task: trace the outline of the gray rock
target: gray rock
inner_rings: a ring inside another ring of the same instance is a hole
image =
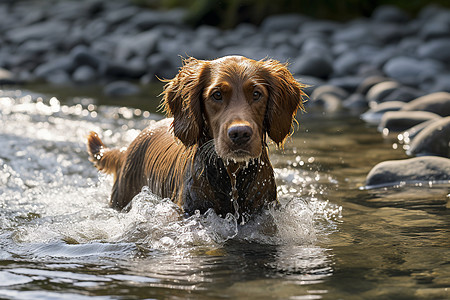
[[[295,59],[293,63],[290,67],[292,72],[298,75],[307,75],[316,77],[321,78],[327,78],[333,73],[333,68],[331,60],[326,57],[319,55],[315,53],[306,53]]]
[[[368,123],[373,124],[378,124],[380,123],[383,116],[386,112],[393,111],[399,111],[405,104],[404,102],[396,101],[392,101],[388,102],[385,102],[381,103],[370,109],[363,114],[361,116],[362,119]]]
[[[404,131],[416,125],[426,121],[432,120],[436,120],[442,118],[438,115],[430,112],[418,111],[390,111],[385,113],[384,113],[378,128],[379,131],[385,134],[387,129],[389,133],[390,132],[397,132]]]
[[[414,100],[403,106],[402,111],[426,111],[431,112],[437,114],[441,116],[450,116],[450,93],[446,92],[437,92],[420,97]]]
[[[144,75],[147,71],[146,65],[134,65],[127,62],[120,63],[118,62],[109,62],[105,67],[103,75],[108,77],[119,78],[125,78],[138,79]]]
[[[390,79],[386,77],[380,76],[370,76],[366,78],[365,78],[357,88],[356,91],[356,93],[360,93],[361,94],[366,95],[371,88],[377,84],[382,82],[389,81],[390,81]]]
[[[330,85],[323,85],[321,86],[316,88],[312,94],[311,96],[311,100],[314,101],[319,101],[325,95],[330,94],[335,96],[342,100],[348,97],[349,93],[343,89],[336,86]]]
[[[397,185],[403,182],[406,183],[429,182],[450,182],[450,159],[439,157],[427,156],[408,159],[387,161],[385,161],[380,163],[373,167],[366,178],[366,186],[372,188]]]
[[[402,10],[395,6],[391,5],[382,5],[375,9],[371,17],[373,21],[384,22],[403,23],[408,21],[409,19],[408,15]]]
[[[450,117],[443,118],[430,124],[416,135],[413,139],[407,152],[407,154],[412,155],[434,155],[441,156],[449,158],[450,156]]]
[[[17,81],[14,76],[13,73],[5,69],[1,68],[0,69],[0,85],[11,84],[16,84],[17,82]]]
[[[307,86],[302,90],[308,95],[311,96],[315,89],[319,87],[324,84],[324,81],[321,79],[311,76],[306,76],[302,75],[300,76],[295,76],[295,79],[299,82]]]
[[[384,81],[374,85],[368,90],[367,94],[367,98],[369,102],[373,102],[378,103],[382,102],[382,100],[395,90],[399,88],[401,86],[398,82],[392,81]]]
[[[362,44],[366,42],[373,40],[372,31],[369,24],[361,22],[355,22],[347,25],[347,27],[335,32],[332,38],[335,43],[340,43],[344,42],[352,44]]]
[[[294,32],[298,31],[302,23],[304,23],[307,19],[306,17],[296,14],[286,14],[282,15],[275,15],[265,18],[261,24],[260,28],[263,32],[268,33],[273,32],[277,32],[285,30],[289,31]]]
[[[427,90],[429,92],[436,92],[441,91],[450,92],[450,73],[443,73],[436,77],[430,82],[424,86],[421,86],[422,88]]]
[[[424,44],[417,49],[417,53],[420,58],[425,58],[436,59],[450,64],[450,38],[446,39],[436,39]]]
[[[408,129],[397,136],[399,142],[406,144],[410,144],[411,140],[412,140],[424,129],[431,124],[438,121],[434,120],[430,120],[425,122],[424,122],[414,126]]]
[[[35,69],[34,71],[34,75],[39,78],[45,78],[51,74],[52,73],[58,73],[63,72],[66,74],[72,72],[75,67],[73,60],[69,57],[63,56],[65,57],[61,57],[53,59],[47,62],[42,64]]]
[[[66,22],[56,21],[49,21],[40,23],[27,27],[19,27],[10,31],[6,33],[7,40],[17,44],[20,44],[24,42],[32,39],[39,40],[62,40],[68,34],[69,30],[69,26]]]
[[[328,81],[328,84],[341,88],[350,93],[354,93],[363,82],[365,78],[361,76],[344,76],[346,77],[341,77],[333,78]]]
[[[96,70],[89,66],[85,65],[79,67],[73,72],[72,77],[73,81],[79,83],[93,83],[97,76],[97,74]]]
[[[57,70],[55,71],[45,75],[45,80],[48,82],[52,84],[59,85],[69,85],[72,83],[71,78],[69,74],[63,70]]]
[[[155,51],[157,44],[161,34],[159,30],[152,30],[150,31],[144,32],[131,37],[127,37],[120,41],[117,47],[116,52],[117,50],[116,57],[119,60],[126,60],[134,56],[144,57],[143,58],[147,57]]]
[[[366,109],[367,109],[368,105],[368,103],[366,97],[362,94],[357,93],[353,93],[352,95],[343,101],[343,105],[344,107],[352,110],[361,112]]]
[[[334,62],[333,67],[334,73],[336,76],[351,75],[357,74],[360,66],[364,61],[357,53],[353,52],[348,52],[338,57]]]
[[[131,25],[141,30],[147,30],[152,28],[158,25],[181,25],[186,16],[186,11],[182,9],[173,9],[171,10],[163,11],[159,11],[143,10],[133,16],[130,20]]]
[[[411,85],[418,85],[426,79],[430,77],[433,77],[444,69],[444,66],[436,61],[432,60],[419,60],[414,58],[401,56],[392,58],[384,65],[383,70],[387,76],[391,77],[399,81],[404,84]]]
[[[114,81],[116,82],[112,82],[105,86],[104,91],[103,91],[105,95],[113,97],[118,97],[135,95],[140,93],[140,88],[136,85],[129,82],[123,81]]]
[[[106,62],[105,58],[95,53],[86,47],[84,46],[78,46],[71,50],[70,56],[75,65],[86,65],[91,67],[96,70],[100,73],[104,73],[104,70],[106,67],[107,62]]]
[[[399,101],[408,102],[421,96],[425,93],[417,89],[411,87],[405,86],[401,86],[389,93],[384,97],[383,97],[378,101],[382,102],[395,101]]]

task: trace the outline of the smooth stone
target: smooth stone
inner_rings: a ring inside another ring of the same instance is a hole
[[[133,56],[146,57],[153,53],[156,49],[157,44],[160,37],[160,32],[156,30],[152,30],[135,35],[131,37],[124,38],[122,42],[118,46],[116,50],[116,58],[119,60],[126,60]]]
[[[421,96],[425,93],[417,89],[411,87],[405,86],[401,86],[396,89],[394,89],[391,93],[387,94],[384,98],[382,98],[378,101],[382,102],[397,101],[408,102]]]
[[[91,67],[86,65],[83,65],[79,67],[73,72],[72,77],[73,81],[79,83],[93,83],[97,76],[97,74],[96,70]]]
[[[386,77],[382,76],[378,76],[374,75],[376,76],[370,76],[364,79],[363,80],[357,88],[356,91],[356,93],[360,93],[361,94],[366,95],[371,88],[377,84],[382,82],[389,81],[390,81],[390,79]]]
[[[316,88],[312,94],[311,96],[311,100],[314,101],[319,101],[325,95],[331,94],[342,100],[348,97],[349,93],[343,89],[336,86],[330,85],[323,85],[321,86]]]
[[[368,123],[373,124],[378,124],[380,123],[383,116],[386,112],[393,111],[399,111],[405,104],[404,102],[396,101],[392,101],[388,102],[385,102],[381,103],[370,109],[363,114],[361,116],[362,119]]]
[[[336,43],[340,43],[344,42],[352,44],[356,43],[361,44],[365,42],[369,42],[373,38],[371,29],[369,24],[360,22],[354,22],[347,24],[347,26],[340,30],[335,32],[333,36],[332,35],[332,40]]]
[[[75,67],[75,65],[73,61],[70,57],[65,56],[53,59],[49,61],[38,66],[34,71],[34,75],[39,78],[46,78],[49,74],[57,72],[71,73]]]
[[[314,53],[305,53],[295,59],[293,63],[290,67],[291,71],[297,75],[307,75],[316,77],[324,79],[329,77],[333,72],[333,68],[331,60],[321,55]]]
[[[360,66],[364,61],[363,60],[357,53],[353,52],[348,52],[340,56],[335,60],[333,65],[334,75],[339,76],[348,75],[352,75],[357,74]]]
[[[285,30],[291,31],[295,32],[299,30],[300,27],[308,18],[304,16],[296,14],[285,14],[281,15],[273,15],[265,18],[261,24],[260,29],[262,32],[269,33],[277,32]]]
[[[421,60],[410,57],[401,56],[391,58],[384,66],[383,70],[387,76],[395,79],[404,84],[409,85],[418,85],[422,83],[425,79],[432,77],[441,72],[444,68],[442,64],[437,61],[433,60]]]
[[[408,150],[406,154],[413,155],[436,155],[444,157],[450,157],[450,116],[437,121],[436,121],[429,125],[417,134],[412,141]]]
[[[143,31],[150,29],[158,25],[182,25],[184,20],[186,16],[186,11],[183,9],[170,9],[172,10],[162,11],[142,10],[131,18],[129,22],[132,26],[134,26],[140,30]]]
[[[177,66],[173,64],[173,62],[165,55],[161,53],[156,53],[152,55],[147,59],[147,63],[149,67],[149,73],[153,74],[153,76],[156,76],[161,79],[170,79],[174,77],[177,73]]]
[[[52,84],[59,85],[68,85],[72,83],[70,75],[65,71],[63,70],[57,70],[55,71],[45,75],[45,80],[48,82]]]
[[[401,86],[398,82],[392,81],[384,81],[374,85],[368,90],[367,95],[366,95],[369,102],[373,102],[377,103],[382,102],[382,99],[386,97],[395,90]]]
[[[343,107],[361,112],[366,109],[367,109],[368,105],[367,99],[366,99],[365,95],[357,93],[353,93],[353,94],[343,101]]]
[[[32,39],[39,40],[62,40],[68,34],[69,30],[69,26],[66,22],[56,21],[46,21],[26,27],[20,27],[13,29],[6,33],[6,39],[14,43],[19,44]]]
[[[426,111],[431,112],[437,114],[441,116],[450,116],[450,93],[446,92],[437,92],[420,97],[410,102],[403,106],[402,111]]]
[[[0,85],[12,84],[16,84],[17,82],[17,81],[14,76],[13,73],[5,69],[1,68],[0,69]]]
[[[366,177],[366,186],[370,188],[397,185],[403,182],[407,183],[428,182],[439,182],[444,181],[446,182],[450,180],[450,159],[446,158],[431,156],[426,156],[400,160],[394,160],[382,162],[373,167]]]
[[[349,93],[354,93],[362,83],[365,79],[364,77],[360,76],[348,76],[344,77],[339,77],[333,78],[328,81],[328,84],[335,86],[336,86],[343,89]]]
[[[78,46],[71,50],[70,56],[73,61],[76,65],[87,65],[98,71],[99,71],[99,73],[103,73],[107,63],[104,57],[101,56],[95,53],[91,50],[84,46]]]
[[[134,65],[127,62],[120,63],[118,62],[111,62],[106,65],[103,76],[104,75],[108,77],[123,78],[128,78],[137,79],[143,76],[147,72],[147,68],[146,65]]]
[[[322,107],[325,112],[332,113],[340,111],[342,109],[343,105],[342,99],[335,95],[335,94],[327,93],[329,94],[324,94],[319,98],[314,101],[308,101],[307,103],[309,107]]]
[[[442,61],[446,63],[450,63],[450,38],[445,39],[436,39],[424,44],[417,49],[417,53],[420,58],[424,58],[435,59]],[[450,32],[450,23],[448,29]]]
[[[136,85],[129,82],[123,81],[116,81],[110,83],[106,85],[103,91],[105,95],[113,97],[129,96],[139,94],[140,92],[140,88]]]
[[[450,92],[450,73],[445,73],[443,74],[439,74],[439,76],[434,77],[432,81],[428,85],[423,87],[425,89],[431,93],[441,91]]]
[[[418,124],[431,120],[436,120],[442,118],[438,115],[430,112],[418,111],[391,111],[384,113],[379,125],[378,130],[384,134],[387,133],[384,131],[388,130],[388,132],[397,132],[404,131]]]
[[[315,89],[321,86],[325,83],[325,81],[319,78],[311,76],[307,76],[303,75],[298,76],[294,74],[296,80],[302,84],[304,85],[303,91],[309,96],[311,96]]]
[[[408,144],[416,137],[418,133],[420,133],[424,128],[437,121],[435,120],[428,120],[430,121],[423,122],[410,128],[403,132],[398,135],[397,138],[401,143]]]
[[[372,20],[380,22],[384,22],[403,23],[408,21],[409,19],[408,15],[402,10],[399,8],[393,5],[381,5],[375,9],[371,17]]]

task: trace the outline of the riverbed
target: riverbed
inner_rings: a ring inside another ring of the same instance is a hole
[[[221,218],[213,212],[182,219],[178,210],[169,200],[156,197],[146,187],[134,198],[132,209],[126,214],[107,207],[113,178],[98,173],[88,160],[85,142],[89,131],[97,131],[108,146],[125,147],[145,126],[163,117],[157,110],[161,86],[151,86],[149,92],[132,98],[104,99],[95,90],[38,88],[33,86],[16,90],[0,90],[0,298],[9,299],[313,299],[442,299],[450,297],[449,186],[424,183],[379,189],[364,189],[365,177],[374,165],[385,160],[406,158],[404,151],[394,141],[382,137],[376,129],[348,112],[331,113],[311,112],[297,115],[300,125],[283,150],[270,146],[270,155],[275,171],[281,210],[268,210],[247,224],[238,224],[232,216]],[[277,230],[265,225],[268,218],[275,223]]]

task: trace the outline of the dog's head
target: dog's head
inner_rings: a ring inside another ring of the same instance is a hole
[[[302,85],[295,80],[284,64],[271,59],[267,60],[257,61],[240,56],[228,56],[218,59],[209,61],[199,60],[192,58],[187,59],[177,76],[166,84],[163,94],[163,105],[168,116],[174,116],[173,127],[174,135],[187,146],[204,143],[213,139],[217,154],[222,158],[243,161],[259,157],[263,148],[266,134],[279,146],[283,145],[286,138],[290,133],[293,121],[298,109],[303,109],[303,97]]]

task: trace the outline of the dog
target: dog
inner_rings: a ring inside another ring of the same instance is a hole
[[[140,192],[143,186],[148,186],[153,193],[163,198],[170,198],[188,215],[194,214],[197,210],[203,213],[211,208],[219,215],[224,216],[229,213],[242,216],[248,216],[265,208],[278,205],[277,192],[273,169],[268,156],[267,136],[279,147],[283,147],[286,139],[290,134],[298,109],[303,110],[304,85],[296,81],[285,65],[273,59],[256,61],[242,56],[228,56],[212,60],[185,59],[179,73],[171,80],[165,80],[162,103],[160,104],[168,117],[145,128],[126,149],[107,149],[95,132],[89,134],[87,144],[89,158],[99,170],[115,176],[110,202],[111,207],[121,210]]]

